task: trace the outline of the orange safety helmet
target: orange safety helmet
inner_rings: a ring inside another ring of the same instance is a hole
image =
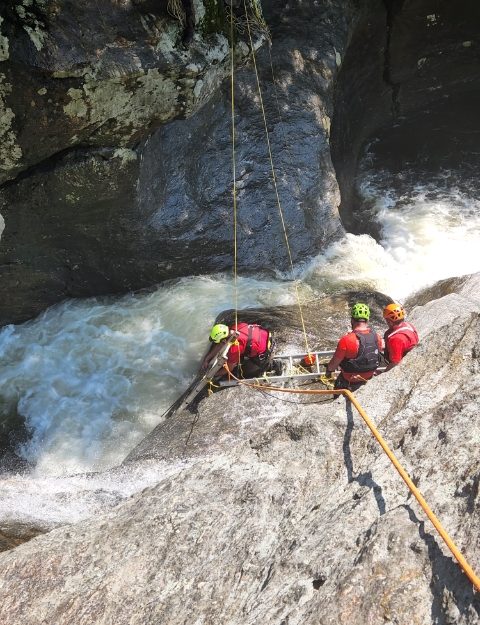
[[[391,303],[384,308],[383,313],[383,317],[393,322],[402,321],[405,317],[405,311],[402,305],[397,303]]]

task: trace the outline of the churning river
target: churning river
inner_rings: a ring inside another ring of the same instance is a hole
[[[229,275],[184,278],[161,286],[154,292],[104,300],[94,299],[69,301],[53,307],[34,320],[18,326],[6,326],[0,333],[0,388],[3,419],[17,413],[30,432],[28,440],[19,441],[16,452],[33,467],[30,475],[5,475],[1,479],[0,523],[26,517],[42,526],[87,517],[104,504],[111,504],[157,481],[161,466],[113,470],[102,476],[93,472],[114,467],[161,420],[161,415],[190,383],[207,344],[206,337],[216,315],[233,304],[233,285]],[[480,204],[473,186],[459,182],[448,170],[427,182],[404,185],[392,184],[377,171],[374,175],[365,171],[361,189],[369,207],[369,218],[375,219],[382,235],[378,243],[368,235],[349,234],[297,270],[302,298],[311,300],[315,295],[351,289],[379,290],[401,301],[409,294],[440,279],[480,271]],[[239,278],[239,307],[290,304],[296,301],[293,283],[280,274],[277,280]]]

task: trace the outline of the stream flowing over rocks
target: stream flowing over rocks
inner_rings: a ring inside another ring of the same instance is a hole
[[[228,6],[219,0],[192,0],[194,28],[187,42],[184,24],[167,11],[168,2],[132,1],[5,0],[0,9],[0,211],[5,225],[0,253],[0,323],[24,321],[62,298],[117,293],[148,287],[170,278],[228,270],[232,267],[232,200],[229,72],[230,68]],[[474,140],[478,135],[478,45],[474,39],[480,19],[478,1],[468,0],[456,4],[443,0],[367,1],[339,0],[305,1],[263,0],[263,13],[272,35],[271,50],[260,27],[253,30],[257,62],[273,156],[294,264],[306,261],[343,236],[345,229],[379,235],[379,224],[371,210],[363,210],[355,175],[368,143],[384,137],[381,164],[386,155],[396,180],[398,163],[406,153],[411,163],[424,166],[432,154],[443,153],[442,168],[470,164],[472,177],[478,179],[478,158]],[[245,273],[284,271],[290,269],[278,214],[256,84],[251,58],[242,2],[233,2],[237,24],[235,88],[237,137],[239,268]]]
[[[232,233],[231,118],[227,77],[230,69],[228,12],[222,2],[207,0],[193,2],[196,23],[191,43],[182,43],[182,25],[158,3],[157,11],[129,2],[35,2],[28,8],[9,0],[0,25],[4,50],[0,66],[5,113],[1,127],[5,136],[0,209],[5,221],[0,262],[1,287],[10,299],[0,301],[0,321],[23,321],[63,298],[120,292],[147,287],[171,278],[232,268]],[[265,14],[270,28],[279,30],[271,53],[277,82],[274,87],[264,32],[253,30],[254,47],[262,47],[258,64],[285,212],[291,232],[293,261],[304,260],[342,230],[338,215],[339,196],[328,145],[334,82],[346,46],[353,13],[349,2],[330,0],[323,5],[281,2],[265,6]],[[270,177],[270,167],[254,73],[240,69],[250,54],[241,3],[234,3],[239,27],[235,46],[239,225],[244,243],[239,249],[239,266],[247,271],[289,269],[287,253],[273,241],[283,236]]]
[[[164,465],[167,476],[135,496],[93,519],[52,531],[0,556],[0,615],[3,623],[114,624],[120,625],[224,623],[381,624],[442,623],[469,624],[480,623],[480,602],[471,585],[352,406],[343,399],[262,393],[246,388],[225,389],[200,402],[196,414],[181,410],[157,428],[125,462],[124,467]],[[448,281],[410,301],[410,320],[418,328],[422,343],[394,370],[373,380],[356,395],[474,570],[480,567],[478,470],[480,363],[480,273],[470,277]],[[278,330],[280,341],[293,350],[302,348],[302,331],[289,323],[294,313],[287,308],[283,315],[288,327]],[[322,316],[313,307],[306,311],[310,329]],[[372,307],[377,321],[385,298],[379,295]],[[336,310],[339,301],[324,302],[326,313]],[[281,312],[262,313],[280,325]]]
[[[479,41],[480,3],[474,0],[124,0],[3,0],[0,9],[0,326],[1,385],[0,472],[0,623],[7,625],[365,625],[480,625],[480,598],[353,407],[343,399],[232,387],[202,398],[188,410],[167,406],[191,381],[211,320],[234,303],[233,286],[239,286],[243,318],[272,327],[282,353],[304,352],[304,333],[294,294],[302,298],[307,339],[311,348],[332,349],[348,325],[351,303],[368,300],[375,329],[383,328],[382,309],[393,297],[403,301],[422,341],[394,370],[373,379],[356,395],[476,573],[480,573],[479,509],[480,265]],[[231,70],[233,64],[238,247],[233,255]],[[272,183],[269,146],[276,171],[277,191]],[[235,47],[229,49],[232,11]]]

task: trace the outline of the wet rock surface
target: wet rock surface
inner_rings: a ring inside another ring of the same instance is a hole
[[[0,288],[10,296],[0,298],[0,323],[26,320],[62,297],[114,293],[147,287],[171,278],[232,268],[232,217],[231,136],[229,80],[228,5],[197,0],[176,5],[191,7],[178,18],[172,15],[172,4],[151,1],[79,3],[8,0],[0,9],[0,121],[2,181],[0,208],[5,224],[0,252]],[[415,0],[396,3],[373,0],[360,4],[345,0],[281,3],[265,0],[261,5],[272,36],[271,51],[258,24],[254,30],[258,68],[280,198],[294,264],[313,256],[344,234],[338,211],[341,189],[341,218],[346,230],[379,234],[379,226],[359,198],[355,182],[367,143],[376,140],[375,167],[386,167],[395,181],[412,165],[427,177],[460,160],[470,182],[479,178],[476,153],[477,119],[478,4],[470,0],[461,4]],[[256,273],[290,269],[271,172],[253,66],[243,67],[250,49],[241,3],[234,3],[238,32],[235,81],[237,145],[238,270]]]
[[[158,452],[167,466],[177,466],[178,471],[108,512],[89,521],[51,532],[0,556],[0,614],[4,622],[107,623],[262,623],[383,624],[440,623],[479,624],[480,608],[478,596],[355,411],[346,401],[276,393],[260,394],[246,387],[220,391],[200,404],[188,445],[184,443],[195,415],[183,412],[172,417],[129,464],[133,469]],[[422,342],[396,369],[375,379],[355,394],[474,569],[480,568],[477,448],[480,432],[476,415],[480,388],[480,278],[477,273],[439,299],[412,308],[409,318],[418,328]],[[302,344],[301,332],[294,328],[283,338],[293,350]]]
[[[0,322],[25,320],[62,297],[117,292],[143,288],[174,277],[230,269],[232,262],[232,206],[231,121],[229,82],[222,83],[229,71],[229,45],[225,33],[228,14],[222,3],[194,2],[195,28],[188,46],[183,39],[183,25],[163,8],[153,9],[151,3],[82,5],[40,3],[24,10],[14,1],[1,22],[5,102],[5,137],[4,180],[16,177],[0,189],[0,210],[6,225],[0,271],[4,291],[16,289],[13,305],[0,304]],[[346,47],[354,13],[353,5],[343,0],[325,1],[320,6],[302,3],[265,3],[264,11],[272,36],[271,58],[264,44],[257,61],[281,203],[294,262],[308,258],[343,232],[337,213],[339,195],[328,147],[334,83]],[[235,85],[237,137],[239,269],[248,272],[271,272],[290,268],[270,165],[254,68],[239,69],[249,52],[249,40],[240,5],[235,7],[239,23]],[[263,34],[254,22],[252,36],[258,48]],[[81,253],[76,238],[83,240]]]
[[[479,131],[477,82],[478,46],[473,42],[480,23],[480,9],[477,2],[469,0],[458,6],[447,1],[407,0],[403,2],[374,2],[363,5],[338,80],[332,129],[332,155],[342,196],[341,212],[343,224],[350,231],[358,233],[368,232],[378,237],[378,225],[360,209],[363,197],[355,181],[360,167],[366,168],[374,162],[373,172],[383,167],[391,174],[393,186],[402,184],[414,168],[417,184],[422,174],[427,180],[445,173],[445,169],[461,170],[463,178],[478,179],[479,166],[476,145]]]
[[[310,258],[344,233],[337,214],[339,200],[337,184],[331,161],[329,141],[335,80],[346,46],[354,12],[350,3],[331,1],[320,3],[263,3],[265,17],[272,34],[272,45],[259,50],[256,61],[277,181],[277,191],[294,263]],[[149,140],[143,153],[138,200],[141,206],[158,206],[151,219],[151,226],[166,254],[175,258],[174,265],[181,272],[186,256],[198,272],[224,270],[232,265],[232,161],[230,84],[224,84],[223,89],[193,118],[166,125]],[[269,272],[290,270],[290,265],[276,192],[271,179],[271,166],[255,74],[252,67],[235,72],[235,85],[238,269],[245,272]]]
[[[84,242],[83,253],[95,259],[103,246],[114,258],[122,255],[125,248],[136,249],[135,260],[150,258],[150,248],[138,231],[147,228],[152,207],[147,207],[147,215],[136,215],[137,169],[131,164],[142,156],[134,151],[139,143],[165,122],[191,115],[209,100],[230,70],[230,51],[226,35],[227,11],[212,12],[213,3],[196,1],[187,18],[194,16],[193,33],[188,44],[184,39],[186,20],[183,2],[156,3],[156,7],[102,0],[98,2],[24,2],[9,0],[0,9],[0,178],[0,208],[6,227],[6,246],[0,252],[0,273],[5,294],[22,283],[10,313],[8,305],[0,305],[0,322],[25,320],[66,295],[80,295],[89,280],[90,263],[78,257],[71,230],[87,230],[90,234]],[[104,277],[93,271],[87,293],[111,293],[119,289],[125,291],[189,272],[164,271],[172,259],[161,253],[149,263],[148,276],[132,278],[129,259],[124,263],[106,263]],[[240,36],[237,41],[235,63],[242,64],[250,52]],[[252,34],[255,47],[261,44],[262,35],[257,27]],[[29,271],[38,249],[40,253],[38,270]],[[79,280],[70,272],[70,259],[78,269]],[[53,224],[54,237],[44,233]],[[96,161],[96,167],[85,166],[85,161]],[[32,295],[26,299],[23,288]],[[29,249],[30,262],[24,259]]]

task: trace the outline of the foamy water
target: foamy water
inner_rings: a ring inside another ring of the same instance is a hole
[[[52,308],[35,320],[22,325],[5,327],[0,333],[0,391],[3,416],[17,410],[31,431],[31,439],[17,451],[36,467],[31,477],[10,477],[0,481],[3,502],[0,506],[0,520],[44,516],[47,522],[77,520],[160,479],[170,469],[161,466],[128,479],[123,471],[110,472],[108,478],[72,475],[114,467],[161,419],[164,412],[189,384],[207,347],[208,330],[218,312],[234,306],[232,279],[224,276],[187,278],[161,287],[156,292],[102,301],[92,299],[67,302]],[[348,289],[379,290],[401,301],[412,292],[443,278],[479,271],[480,205],[473,193],[461,192],[454,185],[437,193],[434,184],[415,187],[405,196],[385,186],[381,177],[364,179],[362,191],[370,200],[382,233],[380,243],[367,235],[356,236],[349,234],[297,271],[302,299],[311,299],[317,294]],[[238,280],[238,307],[296,303],[295,290],[292,281],[243,279]]]
[[[414,186],[407,196],[378,184],[376,178],[364,180],[361,190],[365,198],[370,199],[382,235],[379,243],[370,236],[349,234],[312,260],[304,272],[303,279],[315,291],[333,291],[352,288],[379,290],[400,301],[413,293],[442,279],[480,271],[480,255],[478,251],[480,240],[480,202],[473,192],[460,191],[455,185],[447,190],[438,191],[435,184]]]
[[[36,475],[57,475],[102,469],[116,465],[159,422],[163,413],[188,385],[198,368],[200,359],[207,346],[208,333],[217,313],[232,306],[233,289],[230,279],[201,277],[182,280],[160,288],[155,293],[124,297],[114,301],[101,303],[94,299],[70,301],[49,309],[36,320],[19,326],[7,326],[0,334],[0,391],[3,415],[18,410],[31,432],[30,440],[18,448],[19,455],[34,465]],[[293,284],[244,279],[238,282],[239,307],[284,304],[295,302]]]
[[[47,531],[58,525],[77,522],[90,517],[108,508],[116,505],[124,499],[175,475],[188,468],[194,462],[190,461],[180,461],[173,463],[153,462],[149,461],[141,464],[130,464],[128,468],[119,468],[101,473],[83,474],[59,477],[34,475],[11,475],[0,480],[1,493],[0,514],[0,527],[8,531],[9,526],[15,526],[19,519],[28,527],[33,527],[40,531]]]

